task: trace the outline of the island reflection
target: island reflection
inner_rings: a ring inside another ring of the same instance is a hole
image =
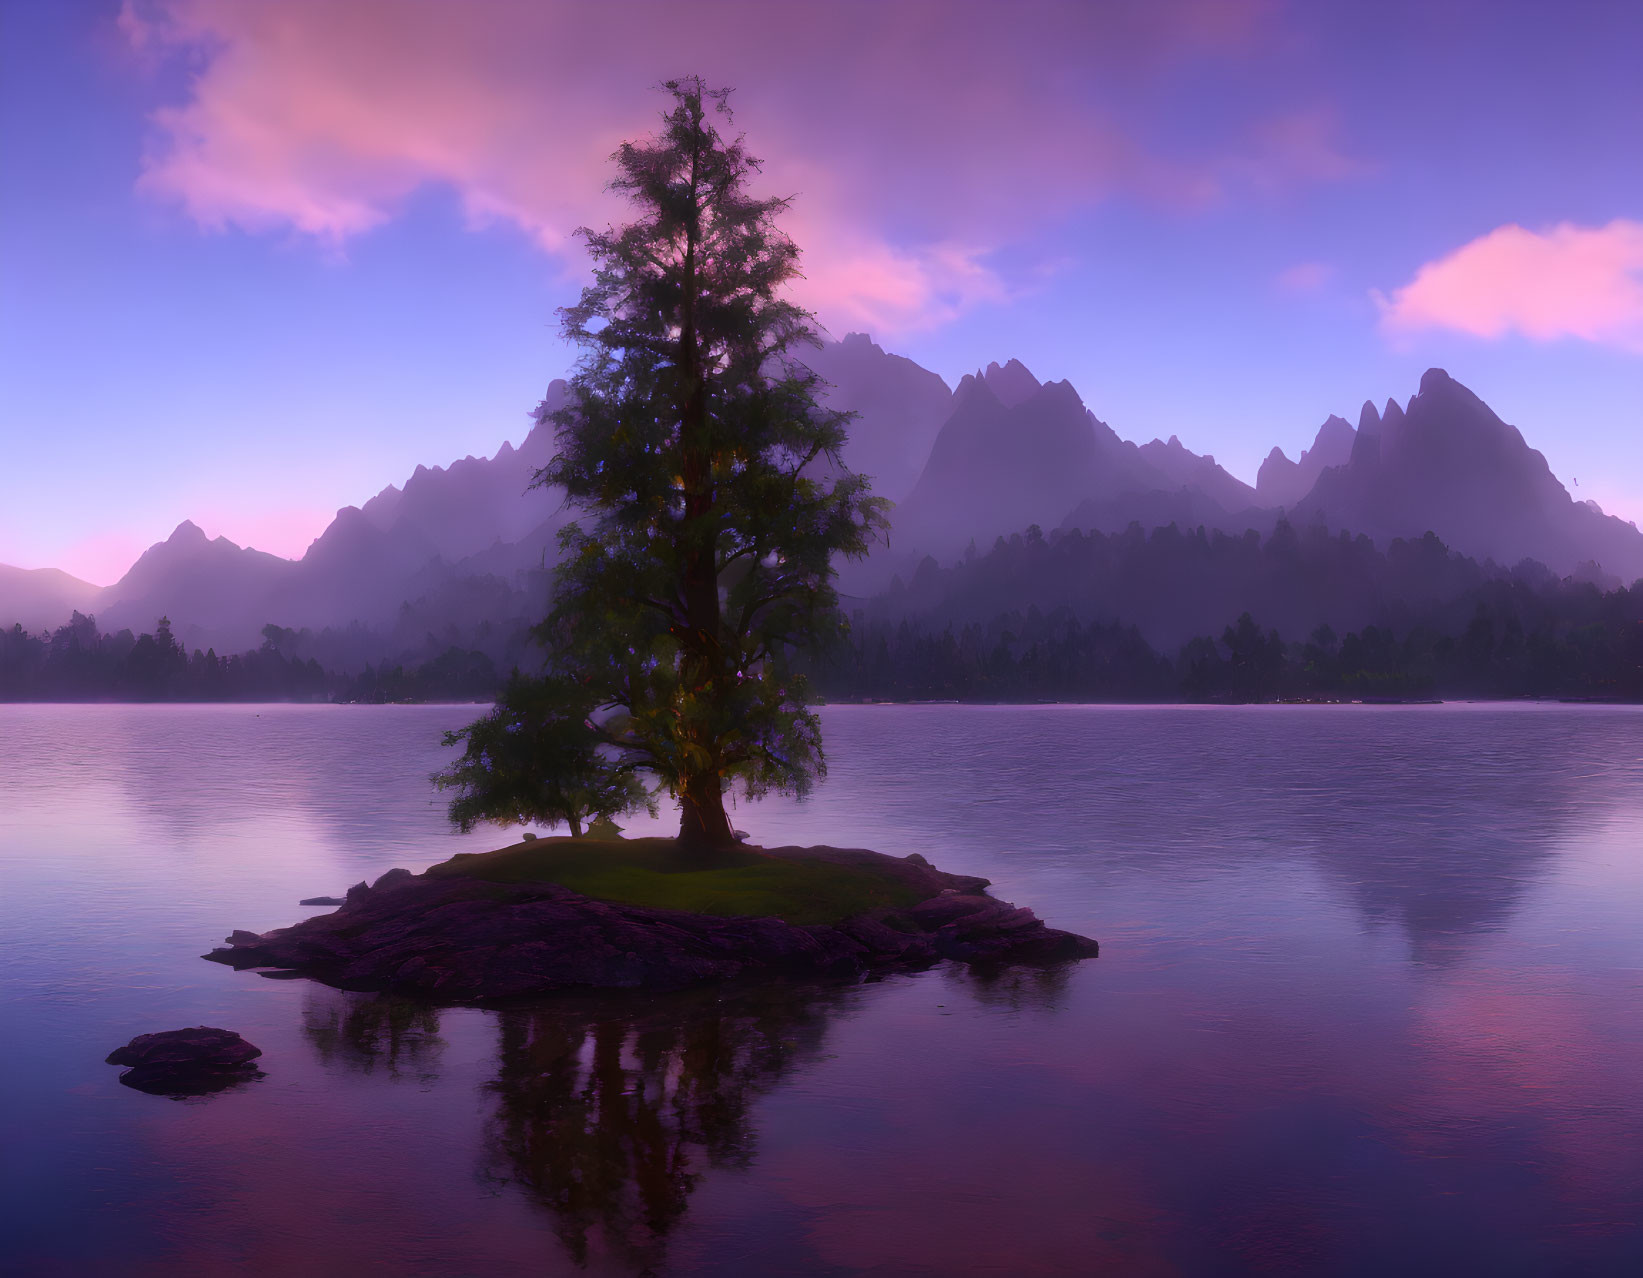
[[[574,995],[493,1012],[498,1047],[495,1076],[484,1085],[492,1101],[482,1132],[479,1177],[495,1187],[517,1189],[546,1211],[566,1254],[582,1267],[597,1260],[637,1274],[659,1271],[670,1234],[686,1219],[691,1197],[709,1171],[746,1170],[757,1151],[754,1105],[802,1064],[819,1058],[831,1019],[852,1000],[852,987],[771,985],[734,991],[703,989],[673,994]],[[303,1034],[324,1063],[392,1079],[436,1082],[444,1041],[440,1034],[441,1009],[405,999],[355,994],[315,987],[303,1003]]]

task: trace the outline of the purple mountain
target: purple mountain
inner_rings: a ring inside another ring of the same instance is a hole
[[[1383,415],[1366,403],[1348,462],[1324,471],[1297,509],[1302,515],[1379,538],[1418,537],[1430,530],[1459,552],[1510,566],[1525,558],[1536,559],[1561,575],[1574,573],[1593,562],[1629,582],[1643,574],[1643,536],[1634,525],[1605,514],[1591,503],[1574,501],[1551,472],[1542,454],[1530,448],[1519,431],[1501,420],[1478,396],[1440,369],[1428,369],[1406,410],[1390,401]]]
[[[404,536],[413,535],[447,562],[454,563],[496,545],[520,542],[537,529],[551,508],[540,491],[526,495],[536,472],[548,462],[554,452],[552,423],[538,422],[516,450],[506,441],[492,458],[467,457],[446,467],[418,467],[402,489],[391,484],[359,508],[369,524],[386,534],[400,527]],[[565,381],[553,381],[537,413],[551,412],[564,404],[567,393]]]
[[[264,624],[319,628],[360,623],[378,628],[392,624],[406,602],[436,594],[454,581],[485,575],[516,584],[553,557],[557,532],[570,516],[554,493],[529,487],[535,473],[552,454],[552,426],[539,421],[517,450],[505,442],[493,458],[466,458],[447,467],[419,467],[403,487],[386,487],[362,507],[344,507],[298,561],[239,547],[221,536],[212,541],[186,520],[169,539],[150,548],[121,580],[89,601],[102,628],[149,629],[160,615],[170,616],[183,643],[232,651],[257,644]],[[537,415],[563,403],[565,383],[554,382]]]
[[[798,358],[830,384],[823,398],[831,409],[856,411],[843,459],[852,470],[871,477],[875,493],[898,502],[910,491],[930,453],[934,439],[953,408],[953,394],[942,378],[902,356],[886,353],[865,334],[852,333],[817,350],[802,352]]]
[[[1178,489],[1193,489],[1207,497],[1228,512],[1238,512],[1262,504],[1255,489],[1234,477],[1215,462],[1213,455],[1198,455],[1185,448],[1173,434],[1166,443],[1155,439],[1139,448],[1140,455],[1170,481],[1171,487]]]
[[[1001,367],[996,361],[988,364],[986,368],[977,375],[1006,407],[1015,408],[1025,403],[1039,391],[1042,385],[1018,359],[1011,358]]]
[[[1471,392],[1434,368],[1408,406],[1364,404],[1357,428],[1331,416],[1296,463],[1276,448],[1263,465],[1254,491],[1174,438],[1137,448],[1093,415],[1067,381],[1043,384],[1018,360],[989,364],[949,392],[941,378],[855,333],[812,354],[811,366],[831,383],[829,403],[859,412],[845,459],[896,499],[890,549],[846,570],[845,590],[866,594],[928,553],[945,559],[1031,526],[1121,530],[1130,523],[1204,525],[1231,531],[1271,528],[1277,510],[1385,540],[1434,532],[1460,552],[1510,565],[1530,556],[1560,573],[1594,575],[1593,564],[1628,581],[1643,574],[1643,533],[1570,497],[1537,452]],[[522,445],[415,472],[402,486],[388,486],[360,508],[345,507],[299,561],[286,560],[207,536],[189,521],[145,553],[121,580],[102,592],[65,574],[0,567],[0,626],[19,621],[33,630],[63,623],[72,609],[95,613],[101,627],[147,629],[166,614],[186,644],[232,651],[258,643],[263,624],[442,628],[442,609],[473,623],[473,593],[512,597],[518,614],[537,610],[559,530],[572,514],[554,493],[527,487],[552,452],[552,428],[540,415],[564,403],[565,384],[555,382]]]
[[[31,631],[56,626],[66,621],[74,610],[89,611],[100,592],[100,588],[57,569],[22,569],[0,564],[0,627],[8,629],[16,623]]]
[[[150,630],[162,614],[176,622],[179,637],[186,639],[196,628],[207,643],[217,642],[218,634],[238,648],[252,644],[262,625],[275,618],[267,612],[268,602],[295,577],[296,563],[271,554],[241,547],[223,537],[209,539],[199,527],[185,519],[166,541],[151,546],[118,582],[102,591],[94,602],[95,615],[102,630]]]
[[[953,554],[972,540],[983,546],[1035,523],[1046,529],[1056,527],[1079,502],[1139,490],[1169,489],[1175,486],[1130,445],[1087,410],[1074,388],[1066,380],[1040,385],[1016,362],[963,378],[954,396],[955,410],[940,430],[917,484],[893,517],[892,547],[918,553]],[[994,387],[1000,384],[1015,402],[1009,404]],[[1037,387],[1020,399],[1030,380]]]
[[[1353,427],[1340,416],[1330,415],[1319,429],[1311,448],[1301,452],[1299,461],[1291,461],[1281,448],[1275,447],[1263,462],[1257,475],[1256,492],[1258,504],[1269,507],[1291,507],[1305,497],[1325,469],[1346,463],[1350,458],[1355,435]],[[1389,408],[1396,406],[1389,400]]]
[[[1123,439],[1086,408],[1074,388],[1065,381],[1043,384],[1014,359],[964,377],[954,395],[954,411],[936,438],[929,459],[911,494],[893,516],[891,559],[922,555],[951,556],[974,540],[980,548],[1035,523],[1046,530],[1069,524],[1087,528],[1188,520],[1224,526],[1255,504],[1255,491],[1226,472],[1211,457],[1194,454],[1176,438],[1139,447]]]

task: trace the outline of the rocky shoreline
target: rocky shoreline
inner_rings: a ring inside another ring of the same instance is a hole
[[[767,848],[766,855],[867,868],[917,890],[916,904],[859,915],[828,925],[796,925],[779,919],[697,914],[600,901],[552,883],[502,883],[451,873],[451,862],[439,876],[392,869],[371,885],[357,884],[336,911],[260,935],[237,930],[205,958],[241,969],[274,969],[266,975],[301,975],[344,989],[385,991],[448,1003],[498,1002],[569,989],[675,990],[702,983],[765,979],[858,978],[873,972],[925,968],[945,959],[970,964],[1050,963],[1096,956],[1096,941],[1046,927],[1032,912],[984,894],[989,880],[940,872],[921,857],[894,858],[864,849]]]

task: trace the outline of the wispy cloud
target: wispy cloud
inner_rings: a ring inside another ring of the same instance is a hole
[[[1317,261],[1305,261],[1293,265],[1280,271],[1273,282],[1281,292],[1294,295],[1303,295],[1317,293],[1326,287],[1337,275],[1337,268],[1329,263]]]
[[[1382,330],[1396,339],[1430,329],[1447,329],[1493,340],[1516,334],[1538,342],[1572,338],[1643,353],[1643,222],[1618,220],[1597,228],[1563,223],[1539,232],[1516,225],[1505,225],[1420,268],[1411,281],[1388,296],[1377,291],[1373,295],[1380,310]]]
[[[1337,144],[1331,114],[1315,108],[1253,116],[1211,136],[1171,136],[1165,148],[1149,144],[1154,121],[1138,120],[1128,89],[1136,77],[1255,55],[1271,16],[1266,0],[1164,0],[1148,5],[1038,4],[1007,8],[972,0],[807,6],[740,3],[592,5],[544,0],[478,0],[460,5],[379,0],[287,0],[269,5],[223,0],[126,0],[119,24],[136,51],[188,69],[181,97],[158,110],[141,185],[208,229],[294,230],[335,250],[394,217],[416,190],[432,186],[454,191],[471,226],[514,226],[552,254],[570,250],[574,228],[620,215],[603,190],[614,145],[654,123],[660,100],[644,90],[666,76],[692,72],[738,87],[754,149],[768,156],[767,188],[798,195],[807,277],[800,294],[829,321],[895,332],[930,327],[1015,293],[989,259],[1049,223],[1123,192],[1189,210],[1255,192],[1337,180],[1358,170]],[[610,74],[614,49],[629,74]]]

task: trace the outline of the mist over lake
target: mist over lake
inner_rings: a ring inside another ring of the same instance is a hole
[[[0,830],[0,971],[4,971],[4,1267],[16,1273],[469,1272],[904,1274],[1630,1272],[1643,1258],[1643,711],[1625,706],[1074,707],[840,706],[823,709],[831,772],[807,802],[771,801],[731,814],[760,844],[852,843],[993,879],[993,892],[1102,943],[1101,958],[1059,970],[976,973],[950,966],[859,985],[439,1011],[201,962],[231,928],[273,929],[305,916],[297,900],[507,841],[495,831],[453,835],[426,776],[447,761],[438,734],[473,717],[462,706],[0,706],[9,806]],[[123,1089],[102,1057],[136,1033],[193,1023],[233,1027],[264,1049],[261,1080],[184,1103]],[[670,831],[669,812],[628,832]]]

